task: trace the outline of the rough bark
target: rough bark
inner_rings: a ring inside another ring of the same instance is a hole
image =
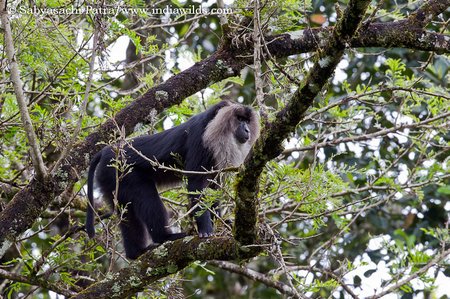
[[[245,163],[245,169],[238,178],[235,217],[235,236],[238,242],[245,244],[254,244],[257,238],[258,192],[258,180],[265,164],[270,160],[282,153],[282,143],[295,128],[306,111],[311,105],[315,97],[321,90],[333,73],[343,54],[347,43],[356,32],[366,9],[369,4],[370,0],[362,1],[355,0],[349,2],[343,16],[338,22],[329,39],[319,53],[317,60],[304,81],[297,91],[287,104],[285,108],[278,112],[274,120],[263,133],[255,149],[253,157]]]
[[[180,103],[183,99],[205,88],[213,83],[238,74],[244,68],[246,63],[252,63],[243,57],[245,53],[252,54],[252,50],[243,45],[236,49],[224,47],[214,54],[185,71],[171,78],[162,84],[151,89],[144,95],[117,114],[114,120],[108,121],[84,140],[75,146],[68,156],[65,162],[53,177],[48,177],[43,183],[33,180],[17,194],[0,214],[0,257],[17,237],[30,227],[53,199],[59,195],[69,186],[78,180],[87,167],[91,158],[101,147],[100,142],[106,142],[116,129],[115,122],[129,134],[139,122],[145,122],[147,117],[154,110],[159,113],[166,107]],[[403,21],[378,24],[365,24],[357,36],[349,41],[350,47],[402,47],[419,50],[432,51],[439,53],[450,53],[450,40],[449,36],[426,31],[421,28],[426,22],[419,17],[408,19],[409,26]],[[314,51],[322,44],[317,44],[317,40],[326,41],[333,32],[333,28],[308,30],[266,38],[272,41],[268,46],[273,55],[277,57],[286,57],[290,55]],[[246,165],[250,168],[255,167],[260,169],[269,158],[265,150],[260,150],[253,160],[252,164]],[[432,8],[438,2],[439,8],[431,10],[435,14],[449,6],[449,1],[429,1]],[[254,183],[256,178],[251,176],[247,170],[243,177],[250,179]],[[244,198],[253,198],[252,195],[240,194]],[[270,146],[270,138],[265,142]],[[270,132],[276,131],[268,127]]]
[[[165,276],[178,272],[196,260],[210,260],[214,259],[225,260],[240,260],[254,256],[260,251],[253,249],[251,250],[240,247],[233,238],[229,237],[228,238],[220,237],[205,239],[201,239],[197,237],[186,237],[186,238],[172,242],[165,243],[154,250],[143,255],[128,267],[109,277],[92,285],[72,298],[81,299],[100,298],[125,298],[140,291],[149,284]]]
[[[257,181],[265,163],[281,152],[281,143],[296,126],[315,97],[332,74],[347,45],[351,47],[401,47],[443,53],[450,53],[450,37],[424,30],[432,18],[443,11],[450,5],[450,1],[429,1],[407,20],[387,23],[364,24],[353,38],[368,1],[351,0],[348,8],[336,28],[314,29],[271,37],[267,37],[269,50],[275,57],[286,57],[290,55],[314,51],[321,48],[318,59],[307,78],[288,104],[286,108],[279,112],[275,121],[267,126],[251,160],[245,165],[245,169],[239,177],[235,229],[237,240],[230,238],[199,239],[194,237],[167,243],[144,255],[137,261],[113,276],[96,283],[79,294],[74,298],[123,298],[140,290],[153,281],[182,269],[195,260],[209,260],[213,259],[228,260],[241,260],[257,255],[260,251],[260,247],[246,247],[241,245],[256,244]],[[43,181],[32,180],[28,186],[21,190],[0,214],[0,257],[19,235],[29,228],[54,198],[79,179],[80,175],[86,169],[92,155],[100,149],[99,143],[107,141],[116,129],[116,124],[129,134],[139,122],[144,122],[153,111],[160,112],[166,107],[180,103],[183,99],[207,87],[211,84],[232,76],[238,75],[245,65],[252,62],[250,43],[243,43],[238,48],[224,47],[208,58],[150,90],[144,95],[118,113],[113,120],[108,121],[84,140],[76,145],[55,175]],[[242,58],[248,53],[249,58]]]

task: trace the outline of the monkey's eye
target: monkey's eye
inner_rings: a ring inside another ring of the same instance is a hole
[[[244,117],[240,116],[237,116],[237,120],[240,122],[246,122],[247,121]]]

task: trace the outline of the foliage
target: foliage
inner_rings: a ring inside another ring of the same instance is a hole
[[[449,247],[450,141],[449,56],[398,47],[390,49],[368,48],[348,49],[334,77],[315,101],[285,144],[285,150],[277,159],[267,164],[259,183],[259,227],[273,239],[262,255],[240,264],[311,298],[349,298],[348,288],[358,296],[366,297],[397,284],[392,292],[399,298],[412,298],[421,295],[427,298],[449,298],[442,291],[450,281],[449,259],[432,260]],[[190,20],[191,15],[153,15],[143,10],[136,14],[120,12],[116,15],[40,15],[14,14],[11,19],[16,56],[29,105],[29,111],[47,168],[52,167],[75,133],[78,121],[82,117],[81,132],[74,137],[78,143],[146,91],[208,56],[219,48],[221,31],[218,17],[214,15]],[[26,281],[6,277],[0,271],[0,293],[7,298],[18,298],[27,295],[46,298],[65,289],[79,291],[94,282],[108,277],[130,264],[124,257],[117,226],[121,216],[117,215],[100,221],[95,239],[89,240],[82,228],[86,207],[84,174],[79,174],[80,181],[54,200],[45,212],[0,261],[0,270],[24,277]],[[162,298],[178,292],[194,298],[271,298],[280,296],[279,292],[260,281],[198,261],[181,272],[150,285],[138,298]],[[31,181],[33,173],[28,144],[19,113],[13,88],[9,80],[9,68],[4,67],[0,76],[0,209],[10,201],[11,197]],[[146,123],[136,127],[131,137],[163,130],[180,123],[224,97],[232,98],[244,103],[253,104],[255,85],[252,68],[248,68],[238,76],[217,82],[158,115],[149,113]],[[313,27],[334,26],[338,17],[334,1],[284,1],[264,1],[260,13],[264,33],[273,35]],[[264,103],[269,122],[284,107],[298,86],[297,80],[303,80],[312,64],[314,53],[299,53],[286,59],[267,57],[263,63]],[[231,235],[235,194],[233,174],[228,174],[218,190],[205,190],[203,208],[211,207],[215,199],[220,198],[224,214],[216,223],[218,235]],[[421,1],[401,1],[374,3],[366,14],[372,23],[404,19],[417,10]],[[185,188],[179,187],[164,192],[162,196],[174,214],[173,225],[195,234],[191,219],[186,214],[189,208]],[[82,108],[87,85],[94,30],[101,30],[100,44],[86,112]],[[234,15],[227,16],[232,24],[253,16],[252,0],[233,3]],[[429,23],[428,29],[448,35],[448,10]],[[160,8],[198,6],[197,1],[158,1]],[[65,1],[37,1],[37,7],[63,7],[70,4]],[[124,1],[124,7],[152,7],[141,1]],[[113,63],[114,56],[126,52],[127,63]],[[126,137],[118,133],[107,142],[114,145]],[[124,39],[133,44],[127,50],[119,45]],[[31,8],[18,1],[7,5]],[[398,283],[411,275],[418,275],[405,283]],[[0,60],[5,66],[6,56],[2,50]],[[116,167],[129,168],[118,159]],[[106,209],[97,209],[101,215],[107,214]],[[348,1],[337,1],[343,8]],[[1,39],[0,50],[6,47]]]

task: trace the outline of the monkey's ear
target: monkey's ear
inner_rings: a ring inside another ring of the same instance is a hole
[[[221,107],[229,106],[234,103],[233,102],[228,96],[224,98],[219,104],[224,104]]]
[[[212,107],[210,108],[213,109],[213,113],[214,117],[216,116],[219,110],[227,106],[230,106],[232,103],[230,101],[226,100],[222,100],[222,101],[218,103]]]

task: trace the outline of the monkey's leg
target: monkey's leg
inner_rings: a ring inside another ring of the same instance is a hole
[[[209,210],[205,210],[202,215],[198,215],[198,212],[201,211],[201,207],[197,207],[192,211],[192,215],[194,215],[196,220],[199,237],[207,237],[212,236],[214,231],[213,229],[213,225],[211,217],[211,214]],[[189,177],[188,184],[188,192],[199,192],[208,186],[208,182],[206,177],[202,176],[198,176],[194,175],[194,176]],[[200,194],[191,194],[190,196],[191,206],[195,206],[199,202]]]
[[[123,242],[127,258],[131,259],[135,259],[145,252],[149,241],[147,232],[145,226],[136,216],[132,208],[128,207],[131,209],[125,212],[123,221],[121,221],[120,226],[123,238]]]
[[[183,233],[172,234],[168,228],[168,214],[159,195],[155,185],[153,181],[149,179],[148,175],[142,171],[140,172],[136,171],[133,181],[134,189],[133,207],[136,215],[145,225],[152,239],[153,243],[163,243],[168,240],[173,240],[181,238],[186,235]]]

